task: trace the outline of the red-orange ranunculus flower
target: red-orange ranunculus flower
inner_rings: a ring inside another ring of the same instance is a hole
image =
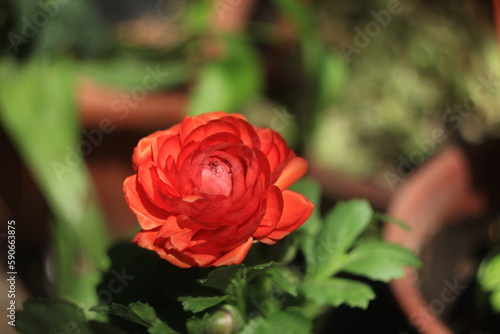
[[[307,162],[291,151],[279,134],[272,130],[251,126],[242,115],[214,112],[194,117],[185,117],[181,123],[163,131],[156,132],[140,140],[133,154],[133,165],[138,173],[129,177],[124,182],[125,195],[130,207],[137,216],[142,229],[132,240],[139,246],[157,252],[159,256],[180,267],[201,266],[217,266],[241,263],[255,240],[271,245],[299,227],[311,214],[314,205],[302,195],[286,189],[303,175],[307,168]]]

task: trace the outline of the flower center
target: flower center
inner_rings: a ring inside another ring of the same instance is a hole
[[[220,160],[215,159],[209,161],[204,167],[202,171],[202,183],[200,189],[202,193],[213,195],[220,195],[229,196],[231,192],[232,188],[232,183],[231,170],[229,166]]]
[[[209,168],[213,173],[217,175],[217,174],[224,173],[225,171],[223,167],[220,162],[221,161],[215,160],[211,161],[206,165],[206,168]]]

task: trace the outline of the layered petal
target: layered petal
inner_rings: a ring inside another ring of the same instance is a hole
[[[142,228],[146,230],[150,230],[163,225],[165,221],[170,215],[170,213],[158,207],[151,202],[145,193],[142,187],[137,180],[137,176],[134,175],[127,178],[124,183],[124,190],[127,204],[136,215]]]
[[[256,240],[265,239],[269,233],[273,232],[278,224],[281,218],[284,204],[282,194],[278,187],[274,186],[271,186],[268,192],[267,197],[267,203],[266,212],[256,231],[253,234],[253,236]]]
[[[300,157],[293,157],[284,167],[275,183],[281,190],[285,190],[303,176],[307,170],[308,164],[306,160]]]
[[[136,169],[140,161],[144,158],[151,158],[151,145],[159,136],[163,136],[168,137],[178,135],[179,131],[180,125],[174,125],[169,129],[161,131],[157,131],[153,133],[148,136],[141,139],[138,144],[134,150],[132,158],[132,163],[134,168]]]
[[[253,238],[249,237],[244,243],[230,251],[225,254],[215,261],[211,263],[211,266],[220,266],[225,265],[240,264],[244,259],[248,253],[251,247],[253,242]]]
[[[273,244],[287,235],[302,225],[310,216],[314,208],[314,204],[301,194],[288,190],[282,191],[283,199],[283,212],[281,217],[274,230],[265,237],[259,240],[260,241],[267,244]]]
[[[240,264],[246,256],[253,242],[260,241],[271,245],[300,226],[311,214],[313,206],[304,196],[286,189],[306,173],[307,161],[296,156],[279,134],[272,130],[253,127],[242,115],[214,112],[198,116],[184,118],[180,124],[163,131],[156,132],[142,139],[135,148],[132,160],[137,173],[124,181],[124,190],[128,205],[136,215],[142,228],[132,241],[139,246],[154,251],[162,258],[177,266],[185,268]]]

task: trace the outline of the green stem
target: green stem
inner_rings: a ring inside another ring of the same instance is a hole
[[[238,293],[238,304],[237,306],[240,311],[241,314],[244,321],[246,322],[247,319],[246,308],[245,296],[243,291],[240,291],[239,295]]]

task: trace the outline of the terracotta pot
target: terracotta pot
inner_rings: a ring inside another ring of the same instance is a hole
[[[426,243],[443,227],[466,218],[478,215],[484,211],[486,206],[486,198],[472,187],[472,178],[469,163],[464,152],[459,147],[447,147],[415,172],[397,191],[389,205],[388,214],[408,224],[411,230],[407,231],[393,224],[386,224],[385,237],[388,241],[400,244],[419,254]],[[427,302],[420,291],[417,271],[413,269],[408,269],[404,277],[393,281],[390,286],[396,299],[412,325],[421,333],[428,334],[449,334],[454,333],[431,310]]]

